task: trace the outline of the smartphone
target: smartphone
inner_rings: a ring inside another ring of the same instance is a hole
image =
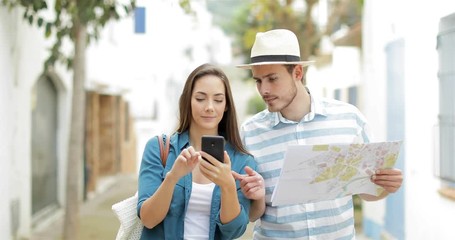
[[[209,154],[221,162],[224,162],[224,149],[225,141],[223,136],[208,135],[204,135],[202,136],[201,145],[201,150]]]

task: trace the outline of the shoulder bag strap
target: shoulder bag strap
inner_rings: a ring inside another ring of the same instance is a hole
[[[170,147],[170,139],[167,139],[166,143],[164,145],[164,140],[162,139],[166,138],[166,135],[164,134],[163,133],[161,137],[158,136],[160,152],[160,156],[162,161],[163,166],[167,165],[166,164],[167,159]]]

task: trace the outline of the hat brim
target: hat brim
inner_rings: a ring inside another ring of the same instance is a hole
[[[252,66],[267,65],[302,65],[303,67],[308,66],[314,63],[316,61],[302,61],[292,62],[288,62],[282,61],[284,62],[278,62],[274,61],[272,62],[260,62],[248,64],[241,64],[236,66],[236,67],[244,69],[251,69]]]

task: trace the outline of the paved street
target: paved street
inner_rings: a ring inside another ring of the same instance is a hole
[[[105,178],[100,181],[98,193],[87,201],[81,206],[79,239],[84,240],[114,240],[119,226],[119,223],[111,208],[112,204],[120,201],[134,194],[137,188],[137,177],[132,175],[130,176],[119,175],[119,176]],[[53,221],[49,221],[44,228],[36,230],[31,239],[34,240],[61,240],[63,228],[62,225],[63,215],[61,212]],[[247,230],[247,231],[241,239],[244,240],[251,239],[252,227],[251,223]],[[360,240],[367,240],[362,235],[358,234],[357,239]]]
[[[79,239],[84,240],[110,240],[115,239],[119,225],[120,225],[116,217],[111,208],[112,204],[116,203],[134,194],[137,187],[137,181],[136,176],[117,176],[106,178],[100,181],[100,186],[97,194],[81,206]],[[63,217],[63,213],[57,215],[54,220],[48,222],[44,228],[36,230],[31,239],[34,240],[58,240],[62,239],[62,233],[63,229],[62,225]],[[251,227],[241,240],[242,239],[251,239]]]
[[[137,187],[137,181],[136,176],[118,176],[114,177],[109,177],[101,180],[98,192],[96,195],[82,205],[80,211],[80,224],[79,239],[84,240],[91,239],[102,240],[107,239],[111,240],[115,238],[119,225],[120,225],[111,208],[112,204],[124,199],[134,194]],[[36,240],[53,240],[62,239],[62,229],[63,214],[60,214],[54,221],[47,223],[48,226],[42,229],[37,230],[33,235],[31,239]]]

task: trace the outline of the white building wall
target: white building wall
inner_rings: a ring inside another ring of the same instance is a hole
[[[438,55],[436,49],[439,22],[440,18],[455,12],[455,2],[448,0],[431,1],[431,7],[422,2],[406,1],[406,6],[412,6],[413,11],[407,12],[408,17],[402,27],[405,33],[406,55],[406,99],[407,105],[406,120],[407,157],[406,162],[407,168],[405,173],[407,177],[406,206],[406,233],[407,239],[455,239],[455,232],[452,227],[455,220],[455,201],[448,200],[440,196],[438,191],[441,186],[440,180],[434,176],[434,169],[436,145],[435,128],[438,118],[439,102]]]
[[[405,200],[405,239],[455,239],[455,231],[453,231],[453,222],[455,222],[455,201],[448,200],[440,196],[438,192],[441,185],[440,180],[434,176],[435,150],[435,127],[437,120],[439,106],[438,85],[438,57],[436,49],[436,38],[438,34],[438,25],[441,18],[455,11],[455,2],[450,0],[437,0],[430,2],[404,0],[400,1],[365,1],[364,20],[364,33],[365,95],[370,97],[365,98],[366,106],[364,112],[378,134],[386,134],[386,129],[384,117],[386,113],[384,104],[386,103],[385,94],[385,46],[394,39],[403,39],[405,52],[405,68],[403,69],[405,78],[405,136],[403,148],[406,154],[404,174]],[[364,205],[364,216],[382,226],[382,210],[385,206],[380,202]]]
[[[361,101],[364,106],[361,110],[365,115],[368,120],[370,125],[371,141],[382,141],[386,140],[386,103],[385,98],[386,94],[385,65],[385,43],[392,37],[386,34],[388,25],[383,22],[388,20],[384,16],[389,5],[383,4],[378,4],[378,1],[365,1],[364,11],[363,26],[362,30],[363,32],[363,79]],[[362,202],[363,217],[382,226],[384,225],[385,205],[385,200],[373,202]],[[381,21],[376,20],[381,19]]]
[[[2,205],[2,212],[9,213],[2,216],[0,234],[7,234],[12,230],[13,236],[20,238],[30,238],[33,224],[31,210],[32,203],[31,188],[31,116],[33,97],[33,87],[43,72],[43,64],[48,54],[47,50],[51,43],[44,38],[43,30],[32,27],[22,19],[23,11],[18,9],[10,11],[1,6],[0,13],[0,61],[4,80],[0,81],[1,95],[2,128],[1,141],[2,151],[0,151],[8,167],[2,167],[1,179],[8,178],[2,181],[2,190],[5,183],[6,190],[1,193],[8,193],[8,199],[1,199],[9,202]],[[61,125],[58,131],[59,191],[59,201],[64,206],[64,188],[66,167],[65,167],[68,138],[68,124],[71,94],[70,74],[62,67],[56,66],[54,81],[59,92],[59,114],[58,119]],[[8,231],[3,231],[3,226],[8,227]],[[8,207],[7,211],[3,211],[3,206]],[[4,238],[0,235],[0,239],[10,239],[10,237]],[[3,170],[8,172],[3,175]]]
[[[12,63],[8,57],[10,53],[11,37],[10,31],[11,31],[10,19],[7,15],[5,9],[0,9],[0,63],[2,75],[0,82],[0,112],[2,115],[0,123],[0,159],[2,159],[2,167],[0,167],[0,192],[2,193],[10,193],[10,167],[12,163],[13,150],[13,145],[12,141],[13,137],[13,129],[10,127],[14,121],[14,113],[13,78]],[[0,239],[11,239],[11,226],[12,228],[10,213],[11,206],[10,202],[11,200],[8,194],[7,197],[0,198],[0,212],[5,213],[1,219],[0,217]]]
[[[192,9],[196,12],[197,18],[185,14],[176,0],[138,0],[136,6],[146,8],[145,33],[134,34],[134,21],[133,17],[109,24],[103,32],[102,37],[97,43],[89,47],[87,59],[88,88],[94,88],[104,85],[110,85],[105,91],[112,91],[123,92],[125,97],[129,101],[131,112],[135,118],[138,142],[138,162],[140,162],[146,141],[155,135],[163,133],[170,133],[175,130],[178,118],[178,101],[187,77],[193,69],[202,64],[208,62],[220,65],[232,65],[230,41],[219,28],[212,25],[211,16],[205,7],[204,1],[198,1],[192,2]],[[152,117],[155,107],[158,107],[156,116]]]

